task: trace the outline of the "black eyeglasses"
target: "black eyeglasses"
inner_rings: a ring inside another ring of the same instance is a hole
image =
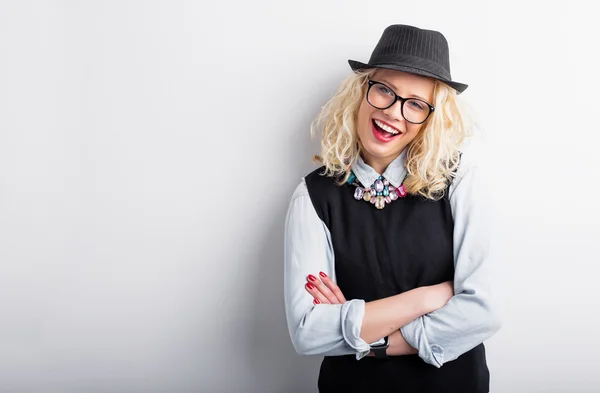
[[[401,101],[401,113],[405,120],[414,124],[420,124],[426,121],[429,116],[435,109],[435,107],[423,100],[415,98],[404,98],[397,95],[393,90],[383,83],[371,80],[368,80],[367,100],[370,105],[378,109],[383,110],[389,108],[397,102],[395,101]],[[408,102],[408,108],[406,105]]]

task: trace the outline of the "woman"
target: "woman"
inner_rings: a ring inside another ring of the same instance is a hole
[[[338,92],[325,106],[313,127],[322,126],[322,167],[303,178],[291,199],[285,226],[285,303],[289,332],[296,351],[303,355],[323,355],[318,382],[319,392],[383,391],[484,393],[489,391],[489,375],[483,342],[499,330],[500,324],[490,305],[489,276],[490,208],[480,169],[458,149],[468,134],[466,119],[456,97],[468,87],[451,79],[447,41],[441,33],[405,25],[392,25],[385,29],[367,64],[349,60],[353,75],[344,81]]]

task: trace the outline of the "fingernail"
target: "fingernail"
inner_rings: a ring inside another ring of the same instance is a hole
[[[315,281],[317,280],[316,277],[310,274],[309,273],[308,277],[310,281]]]
[[[315,304],[320,304],[321,303],[319,299],[315,298],[314,301]]]
[[[316,287],[312,284],[310,283],[307,283],[307,288],[312,290],[313,289]]]
[[[320,276],[324,277],[325,279],[327,276],[324,272],[320,272]]]

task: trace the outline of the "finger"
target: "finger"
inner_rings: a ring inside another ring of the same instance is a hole
[[[313,284],[319,291],[320,293],[324,295],[331,304],[337,304],[340,302],[337,298],[329,288],[320,280],[316,277],[311,274],[309,274],[307,278],[308,278],[309,283]]]
[[[331,291],[336,297],[340,303],[342,303],[346,302],[346,300],[342,292],[337,284],[328,276],[323,272],[320,272],[320,277],[323,282]]]
[[[322,294],[316,286],[311,283],[306,283],[305,288],[309,293],[318,303],[314,303],[317,304],[331,304],[327,298]]]

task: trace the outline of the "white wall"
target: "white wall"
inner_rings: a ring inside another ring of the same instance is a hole
[[[303,358],[294,353],[285,324],[282,295],[282,229],[288,200],[300,177],[313,168],[310,158],[319,145],[309,137],[308,124],[350,70],[346,59],[366,60],[387,24],[404,23],[442,31],[450,41],[453,78],[471,85],[463,96],[476,111],[485,136],[480,138],[482,157],[489,161],[505,236],[498,240],[501,270],[495,280],[502,285],[503,329],[487,343],[493,392],[599,392],[600,374],[596,372],[600,297],[596,294],[599,258],[598,155],[597,94],[590,89],[598,69],[591,36],[579,36],[583,32],[599,36],[590,12],[571,2],[554,6],[540,2],[508,2],[288,1],[14,1],[0,1],[0,392],[54,393],[89,392],[315,392],[319,358]]]

